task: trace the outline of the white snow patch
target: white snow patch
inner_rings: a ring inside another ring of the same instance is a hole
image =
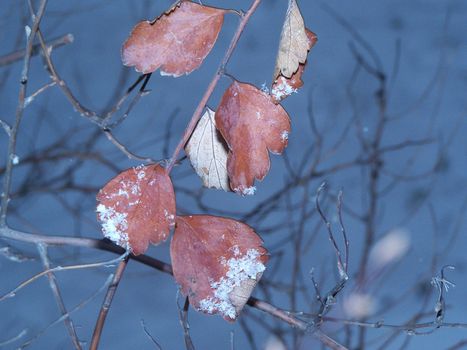
[[[246,187],[248,188],[241,189],[238,187],[234,188],[233,191],[235,192],[239,192],[243,195],[254,195],[256,191],[256,187],[254,186],[250,186],[252,187]]]
[[[267,85],[266,86],[266,82],[263,82],[260,89],[262,92],[269,95],[269,89]]]
[[[244,188],[242,192],[243,195],[254,195],[256,191],[256,187],[255,186],[251,186],[251,187]]]
[[[29,39],[29,37],[31,33],[31,28],[27,25],[26,24],[25,29],[26,39]]]
[[[15,165],[19,164],[19,158],[16,154],[12,154],[11,157],[12,164]]]
[[[284,142],[288,140],[289,133],[287,132],[289,131],[284,130],[283,132],[282,130],[281,137],[282,142]]]
[[[162,70],[159,71],[161,76],[167,76],[171,77],[169,76],[176,78],[181,76],[181,74],[169,73]]]
[[[297,92],[297,89],[296,89],[289,85],[287,79],[286,80],[283,76],[279,77],[279,84],[275,85],[271,91],[271,95],[273,96],[276,101],[279,101],[285,97]]]
[[[235,245],[231,248],[230,249],[233,253],[235,257],[238,257],[240,254],[241,253],[239,248],[238,245]]]
[[[169,214],[169,213],[165,208],[164,210],[164,215],[167,221],[172,224],[174,219],[175,218],[173,214]]]
[[[201,300],[199,306],[200,310],[211,314],[217,311],[223,315],[232,319],[235,319],[237,315],[236,305],[233,304],[230,295],[232,291],[243,283],[249,280],[256,280],[261,273],[265,270],[264,264],[259,260],[260,254],[256,249],[250,249],[246,254],[241,257],[235,257],[228,259],[222,259],[221,263],[229,268],[225,276],[216,281],[212,281],[210,285],[215,295]]]
[[[115,211],[115,209],[111,207],[107,207],[103,204],[99,204],[96,210],[99,215],[99,219],[101,222],[102,227],[102,231],[105,237],[111,240],[120,246],[126,249],[131,249],[129,243],[129,239],[128,235],[126,231],[128,228],[127,217],[128,213],[122,213]]]
[[[137,174],[138,181],[139,180],[141,180],[145,178],[146,174],[144,170],[140,170]]]
[[[256,114],[256,119],[260,120],[262,117],[261,112],[257,111]]]

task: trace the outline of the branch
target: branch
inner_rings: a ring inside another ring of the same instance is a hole
[[[59,288],[57,282],[55,275],[50,271],[47,275],[49,281],[49,285],[51,289],[53,294],[62,316],[64,316],[64,322],[69,334],[75,349],[81,350],[82,348],[77,335],[72,321],[68,314]],[[50,263],[47,252],[47,247],[43,244],[38,244],[37,248],[38,248],[41,259],[44,266],[46,270],[50,270]]]
[[[259,5],[262,0],[254,0],[254,1],[248,10],[241,18],[236,31],[224,56],[213,78],[207,88],[203,96],[195,110],[181,140],[179,142],[175,149],[166,169],[169,174],[175,164],[180,153],[193,132],[209,99],[215,88],[220,78],[223,74],[226,66],[231,56],[237,45],[239,39],[243,31],[251,16]]]
[[[121,260],[117,268],[116,272],[110,285],[109,286],[100,311],[93,334],[90,347],[90,350],[97,350],[106,318],[115,294],[119,284],[129,260],[128,254],[124,259]]]
[[[24,58],[27,53],[27,49],[21,49],[23,50],[18,50],[8,54],[0,56],[0,67],[8,65],[20,60]],[[72,34],[67,34],[60,37],[53,39],[46,43],[46,45],[49,49],[49,50],[61,47],[71,43],[75,40]],[[30,56],[34,56],[39,54],[41,48],[40,44],[34,44],[31,50]]]

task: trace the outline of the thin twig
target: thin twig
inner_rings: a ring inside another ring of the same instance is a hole
[[[91,301],[93,300],[109,286],[114,275],[111,273],[103,285],[89,297],[81,302],[65,314],[48,325],[44,329],[39,332],[33,337],[21,345],[18,349],[24,349],[41,336],[49,329],[54,326],[64,321],[65,318],[69,318],[72,314],[81,309]]]
[[[117,289],[127,265],[129,260],[129,255],[126,255],[120,262],[117,268],[111,284],[109,286],[102,305],[99,314],[94,330],[90,346],[90,350],[97,350],[107,315],[111,305]]]
[[[176,302],[179,313],[179,317],[180,323],[183,329],[184,338],[185,342],[185,348],[188,350],[194,350],[195,348],[192,341],[190,334],[189,328],[190,328],[188,321],[188,315],[189,305],[190,305],[188,297],[185,298],[183,309],[179,304],[179,301],[180,291],[177,291]]]
[[[0,56],[0,67],[8,65],[20,60],[24,58],[26,54],[26,49],[21,49],[2,56]],[[73,42],[74,38],[72,34],[67,34],[54,39],[52,39],[46,43],[46,47],[53,49],[58,48]],[[29,55],[34,56],[40,53],[40,44],[34,44]]]
[[[252,4],[248,10],[241,18],[236,31],[224,56],[213,78],[207,88],[203,96],[195,110],[185,131],[180,141],[176,147],[168,164],[166,169],[167,173],[170,173],[177,160],[180,152],[190,137],[200,118],[202,112],[215,88],[219,80],[224,73],[225,68],[231,56],[237,45],[239,39],[244,29],[250,18],[262,0],[254,0]]]
[[[20,86],[16,111],[15,121],[11,129],[8,146],[6,161],[6,168],[3,179],[3,186],[1,196],[0,221],[0,226],[4,226],[6,223],[6,217],[9,201],[9,196],[11,188],[13,164],[13,159],[15,154],[16,148],[17,135],[24,111],[27,85],[29,73],[30,63],[34,40],[47,5],[47,0],[41,0],[37,13],[33,18],[33,24],[30,32],[28,36],[24,57],[23,68],[21,73]]]
[[[62,316],[64,316],[68,314],[55,276],[51,271],[47,275],[49,281],[49,285],[51,289],[53,294]],[[64,317],[64,322],[70,336],[74,348],[80,350],[82,348],[77,335],[72,321],[70,316]],[[51,270],[50,263],[47,252],[47,246],[43,244],[38,244],[37,246],[43,265],[46,270]]]
[[[59,266],[45,270],[35,275],[21,283],[16,287],[10,291],[0,297],[0,301],[16,296],[17,292],[31,283],[35,281],[41,277],[54,272],[73,270],[94,268],[104,266],[111,266],[125,258],[128,254],[125,252],[123,256],[119,256],[118,258],[102,262],[96,263],[84,264],[63,266]]]
[[[143,319],[141,319],[140,321],[141,327],[142,325],[143,330],[146,335],[151,341],[154,345],[156,349],[161,350],[162,350],[162,348],[161,346],[153,336],[152,336],[147,328],[145,323]]]

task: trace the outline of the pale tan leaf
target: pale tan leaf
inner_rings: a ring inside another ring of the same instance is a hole
[[[307,54],[312,45],[307,35],[305,28],[304,21],[297,4],[296,0],[289,0],[289,4],[286,15],[285,21],[282,29],[279,47],[274,74],[274,81],[281,73],[284,77],[289,78],[296,72],[299,67],[299,64],[304,64],[307,58]]]
[[[185,148],[188,157],[193,167],[202,180],[204,185],[209,188],[212,187],[226,191],[230,191],[227,170],[227,161],[228,149],[222,137],[216,128],[215,119],[215,112],[208,108],[200,120]]]

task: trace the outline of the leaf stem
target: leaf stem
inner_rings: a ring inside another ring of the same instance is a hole
[[[260,4],[261,0],[254,0],[252,4],[248,10],[241,18],[236,31],[224,56],[213,78],[209,84],[203,96],[193,114],[184,132],[183,136],[176,147],[171,158],[170,159],[166,168],[167,173],[169,174],[174,166],[181,151],[190,137],[200,118],[203,110],[214,90],[221,76],[223,75],[225,67],[237,45],[239,39],[245,27],[253,13]]]

